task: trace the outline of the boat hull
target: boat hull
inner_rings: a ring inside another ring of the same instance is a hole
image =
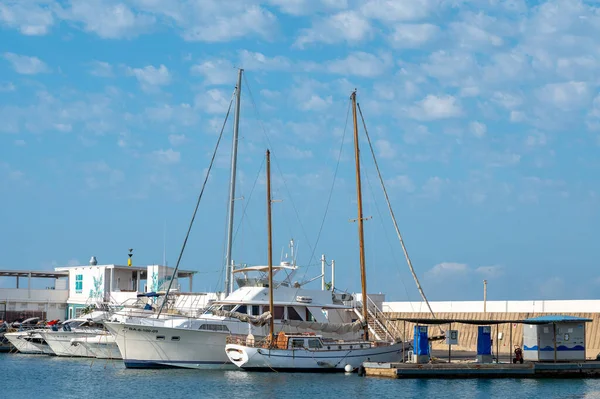
[[[228,359],[224,350],[226,342],[227,332],[204,331],[155,326],[146,326],[133,324],[113,323],[105,323],[106,327],[114,336],[126,368],[167,368],[174,367],[198,369],[237,369]],[[157,341],[157,337],[165,338]]]
[[[71,345],[82,345],[95,357],[99,359],[122,359],[121,354],[113,336],[109,333],[104,334],[100,334],[93,337],[75,338],[71,340]]]
[[[314,350],[302,348],[294,349],[271,349],[251,347],[243,345],[231,344],[226,345],[226,353],[231,361],[237,366],[245,370],[252,371],[314,372],[344,372],[348,365],[355,371],[364,361],[379,362],[391,362],[400,361],[408,346],[402,343],[364,348],[357,347],[352,349],[346,348],[339,350]]]
[[[40,334],[57,356],[66,357],[97,357],[89,349],[82,345],[74,345],[72,341],[74,339],[81,339],[92,338],[100,333],[98,332],[88,332],[72,331],[68,332],[62,331],[48,331],[40,333]]]
[[[16,332],[12,333],[6,333],[5,337],[18,352],[25,354],[42,354],[53,355],[54,353],[47,343],[45,343],[39,333],[31,332]]]

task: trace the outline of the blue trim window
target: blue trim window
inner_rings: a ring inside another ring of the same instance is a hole
[[[83,283],[83,275],[81,274],[77,274],[79,275],[76,275],[75,287],[76,293],[82,293]]]

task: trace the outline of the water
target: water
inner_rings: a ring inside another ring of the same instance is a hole
[[[249,373],[241,371],[207,371],[176,369],[166,370],[126,370],[121,362],[12,354],[0,354],[0,398],[23,397],[57,397],[62,399],[81,398],[154,398],[158,399],[197,398],[218,398],[222,399],[245,398],[260,398],[313,399],[321,397],[346,399],[353,398],[449,398],[455,399],[464,398],[600,398],[600,380],[424,380],[395,380],[357,377],[357,375],[331,374]]]

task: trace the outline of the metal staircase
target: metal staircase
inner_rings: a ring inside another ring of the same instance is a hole
[[[389,320],[385,315],[370,298],[367,297],[368,324],[369,332],[375,340],[382,341],[395,341],[398,339],[403,339],[401,332]],[[363,320],[362,313],[362,302],[357,301],[353,307],[355,314],[360,318],[358,319]]]

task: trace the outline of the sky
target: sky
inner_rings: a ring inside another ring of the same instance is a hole
[[[444,0],[178,0],[0,0],[0,268],[43,270],[58,266],[85,264],[93,254],[101,264],[126,264],[128,248],[133,248],[135,265],[176,261],[234,90],[238,68],[244,68],[241,113],[233,256],[236,263],[267,264],[264,155],[268,147],[272,152],[273,218],[274,261],[285,259],[290,238],[295,239],[300,283],[320,275],[320,254],[336,261],[336,289],[360,291],[356,198],[349,94],[355,90],[407,249],[425,292],[431,300],[481,300],[484,279],[488,281],[488,300],[595,299],[600,285],[596,237],[600,219],[600,46],[600,6],[596,1]],[[360,133],[366,248],[368,292],[384,292],[389,300],[420,300],[390,219],[362,125]],[[232,126],[230,115],[180,267],[196,271],[195,290],[222,290]],[[320,288],[318,280],[306,286]]]

